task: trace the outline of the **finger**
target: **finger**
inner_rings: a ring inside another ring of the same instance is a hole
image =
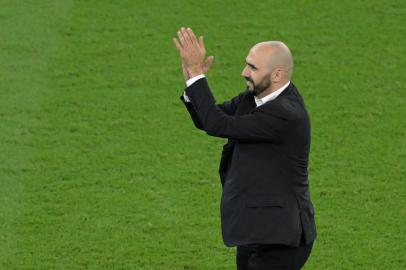
[[[180,31],[183,38],[184,44],[184,46],[189,46],[191,45],[191,41],[188,34],[187,30],[183,27],[182,27]]]
[[[182,49],[182,47],[176,38],[175,36],[173,39],[173,41],[177,49],[180,50]]]
[[[208,71],[210,68],[214,60],[214,56],[209,56],[204,63],[203,68],[204,73],[208,72]]]
[[[199,40],[199,44],[201,48],[201,49],[205,51],[205,47],[204,43],[203,36],[200,36]]]
[[[214,60],[214,56],[208,56],[208,57],[206,61],[206,66],[207,64],[209,68],[212,64]]]
[[[190,39],[193,44],[198,44],[197,38],[196,37],[192,29],[191,28],[187,28],[187,33],[188,31],[189,37]]]
[[[189,45],[193,45],[193,41],[190,36],[189,33],[188,29],[182,28],[182,31],[181,29],[184,38],[185,40],[188,44]]]
[[[182,29],[184,28],[181,28],[177,33],[181,44],[183,48],[184,47],[188,45],[187,44],[185,40],[185,37],[184,37]]]

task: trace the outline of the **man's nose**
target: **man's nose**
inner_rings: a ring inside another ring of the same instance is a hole
[[[244,68],[242,71],[241,75],[244,77],[249,77],[249,72],[247,66],[245,67]]]

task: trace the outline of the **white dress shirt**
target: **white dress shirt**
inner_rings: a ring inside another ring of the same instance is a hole
[[[282,93],[283,90],[287,88],[287,87],[290,83],[290,81],[287,82],[287,83],[278,89],[267,95],[262,98],[257,98],[255,95],[254,98],[255,102],[257,106],[258,107],[269,101],[273,100]]]
[[[255,95],[254,98],[255,102],[257,106],[258,107],[269,101],[273,100],[282,93],[283,90],[287,88],[287,87],[290,83],[290,81],[287,82],[287,83],[278,89],[269,94],[262,98],[257,98]],[[206,76],[203,74],[201,74],[187,80],[186,83],[186,87],[188,87],[201,78],[203,78]],[[183,97],[184,95],[185,102],[190,102],[190,100],[186,94],[185,90]]]

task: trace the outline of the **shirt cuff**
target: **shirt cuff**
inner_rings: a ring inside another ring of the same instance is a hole
[[[188,96],[187,97],[185,90],[183,95],[185,102],[190,102],[190,100]]]
[[[194,83],[196,81],[200,79],[205,77],[205,75],[203,74],[199,74],[201,75],[198,75],[187,80],[186,83],[186,87],[188,87]]]

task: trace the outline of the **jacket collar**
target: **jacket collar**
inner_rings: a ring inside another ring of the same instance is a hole
[[[274,100],[271,100],[262,105],[258,107],[257,108],[254,98],[254,94],[253,96],[252,92],[247,92],[249,96],[248,101],[249,101],[250,111],[251,112],[255,110],[256,109],[265,109],[269,107],[267,106],[272,106],[271,104],[281,99],[281,97],[287,96],[298,95],[296,89],[296,88],[292,82],[290,82],[286,89],[281,92]]]
[[[276,98],[289,86],[290,82],[289,80],[288,82],[283,85],[283,86],[278,89],[277,89],[271,93],[261,98],[256,98],[258,97],[254,96],[254,100],[257,105],[257,106],[261,106],[267,102],[270,101],[274,100]]]

